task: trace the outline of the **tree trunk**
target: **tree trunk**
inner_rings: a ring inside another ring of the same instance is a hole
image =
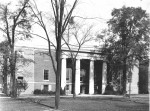
[[[3,76],[4,76],[3,80],[4,88],[4,94],[8,95],[7,94],[7,80],[8,68],[7,63],[8,65],[7,56],[5,54],[4,58],[4,62],[3,66],[4,64],[3,69]]]
[[[126,59],[124,59],[123,64],[123,86],[122,84],[123,88],[122,92],[123,94],[126,93],[126,71],[127,73],[126,68]]]
[[[55,101],[55,109],[58,109],[59,108],[60,98],[60,82],[61,68],[61,36],[59,36],[58,41],[57,47],[58,45],[57,49],[56,54],[57,52],[56,56],[57,66],[56,81],[56,88]]]
[[[61,67],[61,60],[62,59],[58,58],[57,65],[57,67],[58,71],[57,69],[56,80],[56,93],[55,97],[56,95],[55,100],[55,108],[58,109],[59,108],[60,96],[60,81]],[[59,57],[60,54],[60,52],[57,53]]]
[[[74,76],[73,85],[73,96],[74,100],[76,97],[76,93],[75,92],[76,88],[75,83],[76,79],[75,78],[76,74],[76,70],[75,66],[76,64],[76,60],[73,60],[72,63],[72,75]]]
[[[11,58],[10,63],[11,61],[10,66],[11,79],[12,83],[11,93],[11,97],[16,98],[17,96],[16,82],[15,68],[16,66],[16,53],[17,55],[16,51],[14,54],[14,50],[12,47],[11,54]]]

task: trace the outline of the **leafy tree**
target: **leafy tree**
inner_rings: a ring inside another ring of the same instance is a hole
[[[2,25],[0,27],[0,31],[2,32],[4,36],[7,40],[9,45],[8,46],[10,49],[10,60],[9,58],[10,65],[10,69],[12,85],[11,91],[12,97],[16,97],[17,96],[16,91],[16,86],[15,67],[16,65],[15,60],[16,60],[14,47],[15,45],[15,41],[18,39],[23,39],[30,38],[29,32],[31,28],[30,22],[31,18],[29,16],[28,9],[27,11],[28,5],[28,1],[30,0],[21,0],[23,1],[19,1],[17,6],[13,9],[10,8],[11,3],[5,4],[7,5],[0,4],[0,22]]]
[[[119,74],[117,72],[120,70],[124,71],[123,72],[123,80],[122,87],[123,85],[122,93],[126,92],[126,89],[127,71],[132,68],[135,63],[134,61],[138,60],[140,61],[147,58],[148,51],[149,39],[150,31],[149,33],[150,27],[150,20],[149,16],[146,12],[146,11],[139,7],[135,8],[136,7],[127,7],[123,6],[122,8],[118,9],[113,9],[112,14],[111,12],[112,17],[108,22],[109,29],[108,30],[103,32],[105,34],[103,35],[99,35],[98,37],[103,39],[105,43],[104,45],[103,52],[103,53],[107,54],[107,60],[108,60],[111,73],[115,74]],[[106,37],[107,35],[107,38],[103,38]]]
[[[0,43],[0,52],[3,57],[3,61],[0,63],[2,67],[3,82],[3,91],[7,96],[7,76],[9,72],[9,66],[8,68],[9,63],[8,65],[9,55],[9,53],[10,51],[8,47],[8,41],[4,41]]]
[[[18,96],[22,93],[21,92],[25,91],[28,87],[28,83],[24,80],[17,80],[17,86],[16,84],[17,90],[17,94]]]

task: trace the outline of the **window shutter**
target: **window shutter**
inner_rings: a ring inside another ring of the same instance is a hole
[[[52,90],[52,86],[50,84],[48,90],[51,91]]]
[[[41,90],[43,90],[43,85],[41,85]]]

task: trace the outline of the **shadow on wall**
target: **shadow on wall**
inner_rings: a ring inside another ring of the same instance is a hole
[[[148,61],[145,62],[141,64],[140,63],[139,74],[139,93],[142,94],[148,94]]]

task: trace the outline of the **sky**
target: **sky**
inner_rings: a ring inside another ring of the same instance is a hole
[[[86,22],[87,24],[91,24],[93,25],[95,29],[94,28],[94,33],[98,33],[103,29],[107,27],[107,23],[106,25],[107,20],[111,18],[111,15],[112,9],[116,8],[120,8],[125,5],[125,6],[142,7],[142,9],[146,10],[148,14],[149,12],[150,14],[150,0],[79,0],[79,2],[73,14],[73,15],[80,16],[86,18],[96,18],[94,19],[87,19]],[[22,45],[38,47],[44,47],[48,44],[45,43],[45,40],[39,39],[36,38],[29,41],[22,41],[16,44],[18,45]],[[50,5],[50,0],[34,0],[37,2],[39,9],[48,13],[48,12],[52,10],[49,8],[51,4]],[[0,0],[0,3],[6,3],[10,1],[12,1],[12,3],[14,3],[18,0]],[[71,2],[72,4],[73,0],[68,0],[70,4]],[[85,20],[81,19],[82,22]]]

